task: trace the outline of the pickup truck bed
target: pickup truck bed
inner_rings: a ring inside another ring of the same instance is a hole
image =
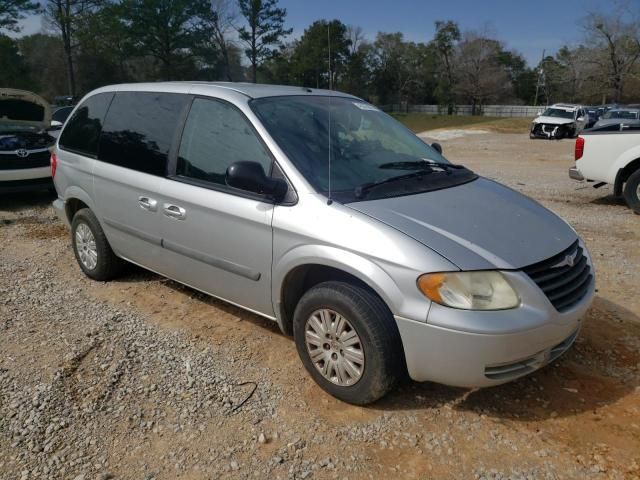
[[[596,182],[596,186],[600,186],[604,183],[614,185],[614,194],[619,195],[623,194],[627,203],[636,213],[640,213],[640,125],[623,125],[622,129],[615,131],[583,131],[576,140],[575,151],[576,167],[569,169],[569,176],[576,180]]]

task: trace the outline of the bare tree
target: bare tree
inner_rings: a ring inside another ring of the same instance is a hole
[[[639,18],[628,3],[618,3],[614,11],[609,14],[594,12],[590,13],[585,19],[583,25],[587,39],[587,44],[592,50],[585,60],[597,66],[604,74],[604,83],[602,87],[610,89],[613,96],[613,100],[617,102],[622,99],[627,78],[640,59],[640,35]]]
[[[507,72],[498,60],[502,47],[499,41],[489,38],[485,35],[475,32],[465,32],[457,48],[455,59],[456,68],[455,72],[456,84],[454,90],[462,100],[470,102],[472,106],[472,114],[480,114],[482,105],[490,101],[497,101],[512,91],[512,86]]]
[[[351,42],[350,47],[349,55],[352,56],[356,54],[361,46],[365,40],[364,32],[362,28],[358,26],[348,25],[347,28],[346,35],[347,39]]]
[[[68,93],[73,96],[76,94],[76,84],[73,53],[77,46],[76,39],[76,34],[77,26],[86,19],[86,16],[95,10],[102,2],[102,0],[47,0],[45,7],[46,20],[54,29],[60,35],[63,45],[67,70]]]
[[[238,17],[238,13],[231,0],[211,0],[213,12],[211,29],[212,31],[212,41],[220,53],[225,72],[225,78],[229,81],[233,81],[233,78],[230,59],[230,50],[235,47],[235,43],[230,40],[230,33],[234,28],[233,26]]]

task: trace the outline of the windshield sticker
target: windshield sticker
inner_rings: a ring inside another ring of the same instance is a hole
[[[360,102],[353,102],[353,106],[354,105],[360,109],[362,110],[375,111],[380,111],[374,106],[366,103]]]

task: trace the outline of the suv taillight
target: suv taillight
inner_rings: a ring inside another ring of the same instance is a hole
[[[574,157],[576,161],[582,157],[584,153],[584,147],[585,141],[583,137],[577,137],[575,145],[575,148]]]
[[[52,178],[54,178],[56,173],[57,165],[57,157],[54,151],[53,153],[52,151],[50,159],[51,173]]]

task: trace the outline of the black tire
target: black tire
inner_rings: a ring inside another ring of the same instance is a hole
[[[624,198],[627,204],[636,214],[640,214],[640,170],[636,170],[627,180],[624,187],[624,193],[623,191]]]
[[[317,285],[305,293],[297,305],[294,313],[293,328],[295,341],[298,353],[306,369],[319,386],[333,396],[350,404],[363,405],[371,403],[379,399],[389,392],[403,376],[406,369],[403,348],[395,320],[385,303],[377,296],[365,288],[340,281],[328,281]],[[364,355],[364,365],[361,376],[354,384],[346,386],[333,383],[324,377],[312,360],[305,339],[306,325],[312,314],[321,309],[329,309],[343,316],[351,325],[359,337]]]
[[[75,257],[80,267],[85,274],[94,280],[103,281],[111,280],[121,272],[125,262],[114,254],[102,229],[94,213],[89,208],[84,208],[77,211],[72,219],[71,230],[72,245]],[[77,244],[77,234],[78,228],[82,225],[88,227],[95,241],[95,249],[97,253],[97,260],[94,268],[90,268],[83,263]]]

